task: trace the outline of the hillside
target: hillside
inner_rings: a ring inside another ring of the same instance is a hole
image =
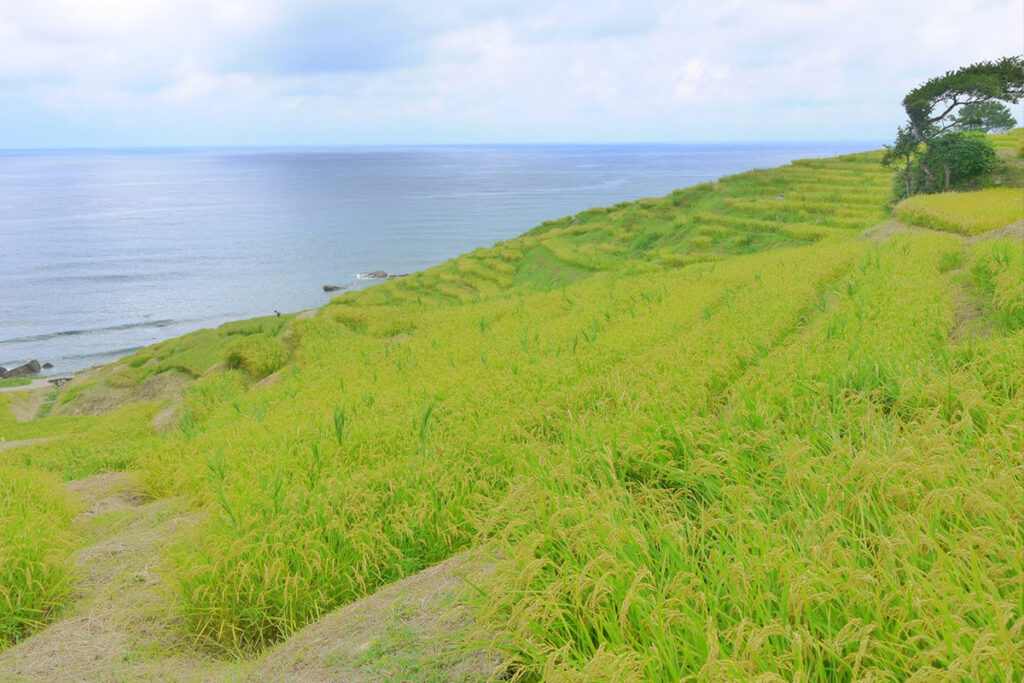
[[[312,314],[238,322],[164,342],[75,379],[33,420],[30,391],[0,393],[0,649],[0,679],[101,678],[421,680],[582,680],[907,679],[1017,680],[1024,674],[1024,431],[1024,250],[1017,230],[968,238],[935,227],[974,234],[972,201],[903,211],[917,229],[887,217],[889,176],[870,153],[804,161],[546,222],[521,237],[461,256],[424,272],[341,296]],[[1018,130],[999,144],[1018,145]]]

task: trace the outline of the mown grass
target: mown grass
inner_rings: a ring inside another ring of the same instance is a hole
[[[32,379],[26,378],[9,378],[5,379],[0,379],[0,388],[6,388],[24,386],[31,384]]]
[[[895,215],[904,221],[914,225],[966,235],[977,235],[1024,219],[1024,191],[1020,188],[990,188],[971,192],[955,192],[915,196],[901,201],[894,209]]]
[[[234,335],[204,333],[139,352],[129,364],[147,372],[195,353],[206,368],[185,392],[179,429],[157,436],[148,423],[157,407],[140,403],[108,416],[29,427],[3,423],[23,435],[50,429],[67,435],[56,448],[29,447],[1,457],[70,476],[112,468],[138,468],[155,496],[186,494],[211,514],[206,524],[174,546],[168,559],[182,626],[198,641],[232,652],[254,653],[331,610],[473,545],[491,552],[495,569],[476,607],[518,680],[893,679],[949,677],[981,680],[1020,677],[1023,628],[1021,504],[1024,392],[1019,371],[1019,250],[976,244],[954,264],[947,256],[961,247],[952,235],[914,234],[881,246],[849,238],[883,218],[889,179],[874,154],[811,160],[550,221],[522,236],[411,276],[337,297],[316,316],[237,342]],[[989,337],[955,344],[954,270],[975,279],[991,316],[1006,316]]]

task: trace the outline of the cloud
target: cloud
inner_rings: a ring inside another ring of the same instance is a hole
[[[394,3],[368,2],[321,3],[301,5],[282,14],[279,21],[243,37],[235,44],[225,46],[225,58],[217,66],[223,69],[285,75],[388,71],[422,62],[431,27],[426,16],[406,11]]]
[[[67,0],[0,0],[0,146],[92,144],[92,139],[113,139],[122,131],[125,144],[188,144],[190,140],[243,144],[513,140],[672,140],[837,137],[886,137],[902,116],[898,103],[908,89],[933,75],[972,62],[1020,52],[1023,0],[949,0],[939,11],[932,2],[873,0],[726,0],[713,4],[689,0],[454,0],[439,4],[391,0]]]

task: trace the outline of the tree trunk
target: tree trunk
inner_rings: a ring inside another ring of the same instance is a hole
[[[926,163],[921,163],[921,168],[925,175],[926,180],[925,184],[928,192],[934,191],[935,185],[935,179],[931,169]]]

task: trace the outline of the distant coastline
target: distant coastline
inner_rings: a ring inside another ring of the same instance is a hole
[[[55,373],[76,370],[115,359],[148,344],[233,320],[315,307],[327,302],[326,283],[346,289],[370,286],[379,280],[358,277],[378,268],[391,275],[418,271],[467,251],[518,235],[544,220],[644,196],[662,196],[671,190],[751,168],[773,166],[798,158],[861,151],[875,144],[864,142],[714,144],[710,145],[522,145],[194,150],[23,150],[0,152],[0,168],[8,182],[0,212],[0,237],[12,252],[26,255],[13,264],[0,286],[5,324],[0,334],[0,364],[9,367],[37,358],[53,362]]]

